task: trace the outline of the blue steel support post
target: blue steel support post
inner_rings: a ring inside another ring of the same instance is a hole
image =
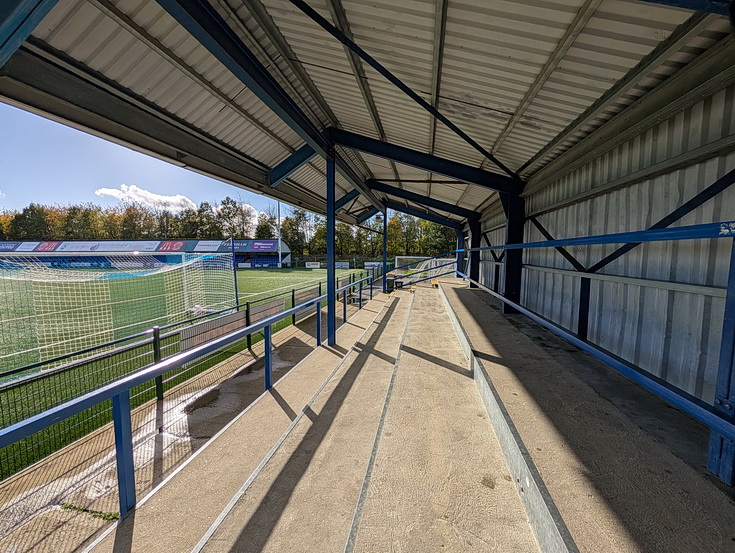
[[[480,223],[478,220],[469,220],[470,234],[470,248],[472,249],[481,247],[480,238],[481,240]],[[479,251],[472,251],[470,254],[470,264],[469,275],[471,280],[479,281],[480,253]],[[470,283],[470,288],[477,288],[476,284]]]
[[[370,293],[370,300],[374,299],[373,298],[373,283],[374,279],[371,277],[370,281],[369,279]]]
[[[715,409],[722,417],[730,422],[735,421],[735,365],[734,361],[735,347],[735,238],[732,245],[721,342],[719,362],[715,394]],[[716,431],[711,430],[707,463],[707,468],[727,484],[731,486],[735,483],[735,442]]]
[[[347,290],[343,290],[343,324],[347,322]]]
[[[524,236],[525,210],[523,197],[501,195],[507,218],[506,229],[506,244],[518,244],[523,242]],[[523,251],[519,249],[510,249],[505,252],[504,275],[504,296],[515,303],[520,303],[521,293],[522,265]],[[519,312],[514,308],[503,302],[502,310],[503,314],[513,314]]]
[[[336,345],[336,277],[335,236],[335,163],[333,157],[328,157],[326,161],[326,185],[327,236],[326,240],[327,244],[327,342],[330,347]]]
[[[321,316],[322,311],[321,310],[321,302],[317,302],[316,305],[316,343],[317,347],[321,346],[322,341],[321,340],[321,329],[322,325]]]
[[[464,241],[465,243],[464,233],[462,230],[456,229],[457,243],[456,250],[464,250]],[[457,263],[456,270],[463,273],[464,265],[464,251],[457,251]]]
[[[265,389],[267,390],[271,389],[272,385],[272,327],[269,325],[264,328],[264,357]]]
[[[136,506],[135,477],[135,469],[134,465],[130,399],[129,390],[112,397],[112,404],[116,453],[116,462],[117,466],[120,513],[122,519]]]
[[[362,279],[359,283],[359,292],[358,309],[360,310],[362,309],[363,297],[363,284]]]
[[[578,314],[577,333],[579,337],[586,340],[588,335],[590,299],[591,285],[591,279],[586,277],[580,278],[580,286],[579,301]]]
[[[387,293],[387,238],[388,216],[387,208],[383,214],[383,251],[382,260],[383,264],[382,271],[383,271],[382,278],[382,285],[383,293]]]

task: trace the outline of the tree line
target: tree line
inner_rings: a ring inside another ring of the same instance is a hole
[[[49,206],[33,203],[21,210],[0,212],[0,240],[146,240],[183,239],[273,239],[277,237],[277,216],[272,208],[256,217],[253,208],[227,196],[220,204],[202,203],[195,209],[186,209],[175,213],[166,209],[130,203],[114,207],[103,207],[89,203],[64,206]],[[388,256],[401,255],[432,256],[454,249],[456,242],[455,231],[432,222],[422,220],[400,213],[393,213],[388,220]],[[326,255],[326,219],[294,207],[288,216],[281,219],[281,236],[296,257]],[[382,254],[382,220],[380,215],[360,226],[353,226],[339,221],[335,230],[335,249],[338,257],[379,258]]]

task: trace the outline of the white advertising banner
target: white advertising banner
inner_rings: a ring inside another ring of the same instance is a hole
[[[320,262],[306,262],[304,266],[308,269],[319,269],[321,265]]]
[[[154,252],[160,243],[160,241],[79,241],[77,242],[62,242],[55,251],[58,252],[77,252],[81,253],[96,252],[132,252],[136,251],[143,252]]]

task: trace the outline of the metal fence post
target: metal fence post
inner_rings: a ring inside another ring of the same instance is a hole
[[[321,302],[316,302],[316,341],[317,347],[321,346]]]
[[[374,278],[370,278],[369,282],[370,292],[370,300],[374,299],[373,298],[373,286]]]
[[[347,290],[346,288],[343,292],[343,323],[347,323]]]
[[[363,283],[362,279],[359,283],[359,292],[358,309],[361,310],[362,308],[363,287]]]
[[[272,387],[272,339],[271,326],[269,325],[264,328],[265,366],[265,389],[268,390]]]
[[[116,453],[120,515],[122,519],[134,508],[136,503],[132,432],[130,399],[129,390],[112,397],[112,404]]]
[[[246,302],[246,327],[249,327],[251,324],[251,316],[250,301]],[[252,339],[251,334],[248,334],[246,338],[247,344],[248,349],[251,349],[252,345]]]
[[[159,363],[162,359],[161,351],[160,328],[159,326],[153,326],[153,356],[155,364]],[[163,377],[164,376],[160,375],[155,378],[155,387],[157,400],[161,402],[164,398]]]
[[[731,422],[735,421],[735,239],[733,239],[729,269],[727,290],[724,313],[718,370],[716,384],[714,406],[715,411],[723,418]],[[708,451],[707,468],[727,484],[731,486],[735,483],[735,442],[716,431],[711,429]]]
[[[292,304],[292,308],[296,306],[296,302],[295,289],[292,288],[291,294]],[[296,314],[295,311],[292,315],[292,325],[296,325]]]
[[[589,315],[590,304],[591,278],[580,278],[580,290],[579,303],[578,320],[577,333],[579,337],[586,340],[588,337]]]

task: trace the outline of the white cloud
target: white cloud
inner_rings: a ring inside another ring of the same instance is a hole
[[[0,199],[3,198],[7,197],[5,196],[7,195],[0,190]]]
[[[145,206],[161,209],[166,209],[173,212],[178,212],[188,209],[197,209],[197,204],[187,197],[181,194],[173,195],[165,195],[154,193],[134,185],[121,184],[120,189],[108,188],[100,188],[94,191],[97,196],[110,196],[124,202],[138,203]]]

